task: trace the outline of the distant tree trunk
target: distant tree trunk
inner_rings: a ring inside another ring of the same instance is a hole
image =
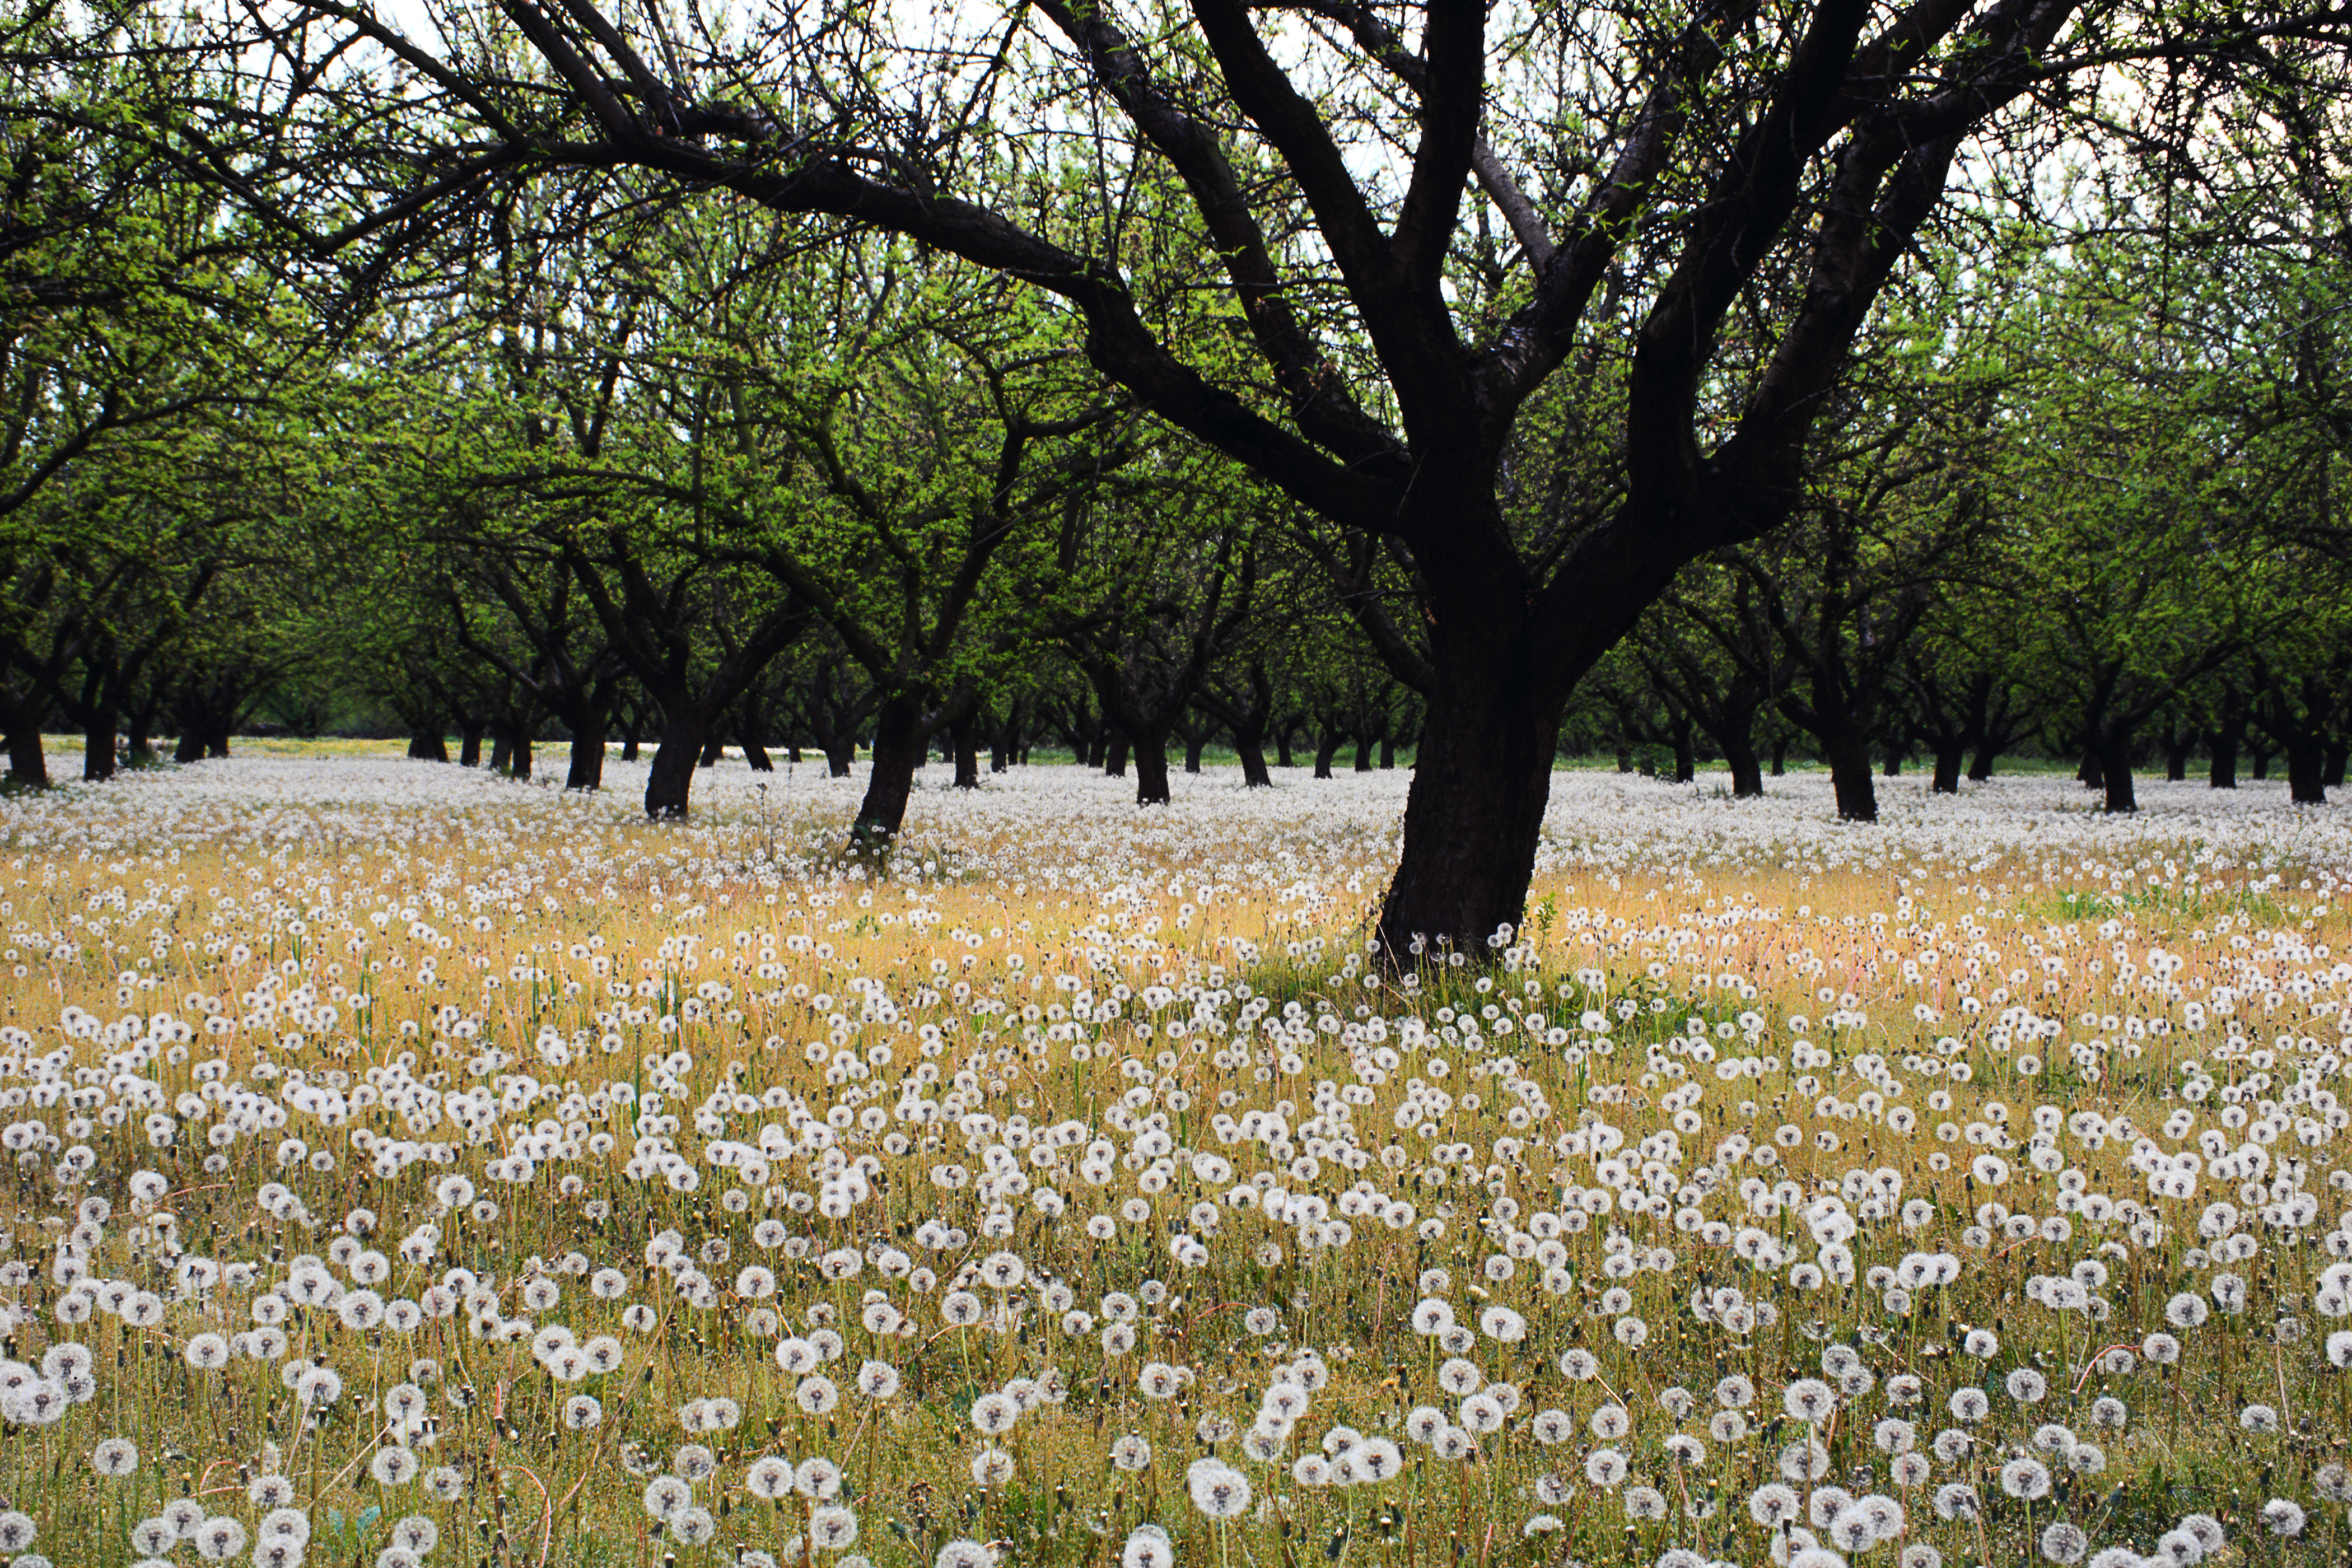
[[[2209,787],[2216,789],[2236,789],[2239,763],[2249,717],[2245,695],[2233,684],[2224,686],[2221,706],[2212,727],[2203,736],[2209,749]]]
[[[1776,737],[1771,743],[1769,770],[1771,777],[1785,777],[1786,767],[1785,763],[1788,742],[1786,737]]]
[[[1359,773],[1372,771],[1371,752],[1372,739],[1369,730],[1354,734],[1354,752],[1353,771]]]
[[[2323,779],[2323,786],[2338,788],[2345,787],[2347,753],[2352,753],[2352,747],[2344,739],[2332,739],[2326,742]]]
[[[205,738],[201,730],[193,726],[185,726],[178,738],[173,752],[173,762],[184,764],[192,763],[202,759],[205,753]],[[12,775],[15,771],[14,746],[12,742]]]
[[[1883,766],[1884,775],[1891,778],[1900,776],[1902,772],[1907,751],[1902,748],[1890,748],[1885,755]]]
[[[2191,727],[2180,724],[2175,717],[2168,716],[2158,739],[2166,759],[2166,778],[2168,782],[2185,782],[2188,763],[2195,742],[2195,730]]]
[[[205,756],[210,759],[223,759],[229,755],[231,736],[230,726],[233,721],[225,716],[217,721],[213,729],[205,737]]]
[[[1621,742],[1617,747],[1615,754],[1616,771],[1620,773],[1629,773],[1634,771],[1634,756],[1633,748],[1628,744]]]
[[[1993,777],[1997,754],[1995,748],[1990,741],[1979,742],[1966,776],[1971,781],[1981,783]]]
[[[2099,791],[2106,787],[2104,761],[2100,754],[2095,741],[2083,753],[2077,771],[2077,779],[2087,790]]]
[[[1130,737],[1122,730],[1109,736],[1102,765],[1105,776],[1126,778],[1128,760],[1130,747]]]
[[[1294,768],[1293,747],[1294,726],[1287,723],[1276,725],[1272,732],[1276,747],[1276,764],[1286,769]]]
[[[1017,700],[1007,705],[1003,720],[991,728],[991,750],[990,771],[993,773],[1008,773],[1013,759],[1020,752],[1020,704]]]
[[[2105,795],[2105,810],[2112,814],[2128,814],[2136,811],[2137,804],[2133,779],[2130,736],[2128,731],[2110,731],[2099,740],[2094,752],[2087,760],[2095,763],[2101,774]]]
[[[978,789],[980,783],[977,749],[980,721],[976,713],[968,713],[952,720],[949,731],[952,742],[955,768],[954,785],[961,789]]]
[[[2252,755],[2251,776],[2254,781],[2264,781],[2268,779],[2273,751],[2270,745],[2263,741],[2249,736],[2245,742],[2245,748]]]
[[[1384,728],[1380,740],[1378,766],[1382,770],[1392,770],[1395,765],[1395,739],[1392,731]]]
[[[1669,731],[1674,761],[1674,784],[1689,784],[1695,780],[1696,757],[1694,741],[1694,727],[1688,717],[1677,715]]]
[[[1204,726],[1192,728],[1184,732],[1182,737],[1185,744],[1184,771],[1189,774],[1198,775],[1202,771],[1202,760],[1204,742],[1214,732],[1213,728]]]
[[[845,731],[836,733],[823,744],[828,765],[828,776],[841,778],[849,776],[856,755],[856,742],[854,733]]]
[[[494,772],[504,772],[508,767],[512,752],[511,737],[502,730],[495,733],[488,767]]]
[[[704,744],[704,716],[695,705],[681,700],[665,705],[658,742],[649,768],[645,798],[646,815],[656,819],[681,819],[688,816],[694,773]]]
[[[622,722],[623,746],[621,755],[622,761],[634,763],[639,760],[641,752],[642,710],[635,703],[631,703],[624,710]]]
[[[1315,758],[1313,776],[1318,779],[1329,779],[1334,777],[1332,764],[1338,751],[1345,737],[1339,730],[1331,729],[1324,731],[1318,739]]]
[[[515,732],[510,753],[509,763],[511,777],[519,781],[528,781],[533,776],[534,756],[532,733],[528,726],[519,726]]]
[[[482,746],[486,727],[481,721],[469,718],[462,721],[460,730],[460,766],[478,767],[482,764]]]
[[[421,760],[446,763],[449,759],[445,737],[436,724],[425,724],[413,729],[406,754],[411,760]]]

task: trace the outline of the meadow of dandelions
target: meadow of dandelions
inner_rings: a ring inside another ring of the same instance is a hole
[[[926,786],[887,869],[835,854],[856,781],[708,773],[689,826],[636,820],[625,768],[602,798],[393,759],[274,755],[0,802],[0,1132],[11,1189],[0,1209],[0,1558],[15,1564],[633,1564],[1486,1568],[1490,1565],[2339,1563],[2351,1549],[2352,1335],[2350,825],[2275,791],[2148,787],[2137,818],[2107,820],[2062,781],[2000,781],[1940,801],[1893,780],[1881,826],[1838,826],[1818,779],[1753,803],[1614,775],[1561,774],[1528,919],[1472,956],[1429,946],[1404,975],[1366,952],[1365,922],[1393,856],[1404,778],[1376,774],[1249,792],[1213,772],[1157,811],[1074,769],[1024,769],[973,794]]]

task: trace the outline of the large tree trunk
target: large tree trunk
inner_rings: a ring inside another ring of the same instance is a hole
[[[1685,721],[1675,724],[1671,731],[1670,738],[1674,760],[1674,784],[1689,784],[1695,780],[1696,757],[1691,723]]]
[[[178,737],[173,752],[173,762],[184,764],[192,763],[201,760],[205,755],[204,733],[198,727],[191,724],[184,728],[183,733]],[[16,767],[13,760],[14,747],[12,742],[12,773]]]
[[[519,725],[513,735],[509,756],[510,776],[519,781],[528,781],[532,778],[534,763],[533,740],[530,728]]]
[[[2077,770],[2077,779],[2087,790],[2099,791],[2105,788],[2104,760],[2097,748],[2097,744],[2095,741],[2084,752]]]
[[[844,731],[821,743],[827,758],[828,777],[845,778],[850,774],[856,749],[856,742],[854,733]]]
[[[469,718],[462,722],[460,735],[460,766],[478,767],[482,764],[482,744],[487,726]]]
[[[2325,745],[2326,757],[2322,783],[2325,787],[2345,787],[2347,756],[2352,756],[2352,746],[2341,739],[2331,739]]]
[[[648,773],[645,799],[645,813],[654,819],[683,819],[688,816],[692,784],[704,742],[705,720],[701,711],[681,700],[664,708],[661,732]]]
[[[408,758],[446,763],[448,760],[446,740],[436,726],[419,725],[413,731],[406,753]]]
[[[1867,738],[1856,731],[1843,731],[1827,738],[1824,748],[1831,769],[1833,792],[1840,818],[1852,821],[1876,822],[1878,812]]]
[[[600,788],[605,754],[605,731],[600,716],[593,720],[585,718],[572,726],[565,789],[593,792]]]
[[[915,774],[924,762],[929,744],[917,704],[908,699],[895,698],[884,700],[877,718],[868,787],[852,827],[855,843],[872,847],[885,847],[901,831]]]
[[[1559,703],[1543,701],[1533,683],[1500,668],[1478,668],[1458,654],[1427,702],[1408,795],[1400,862],[1382,907],[1377,935],[1390,963],[1411,964],[1416,938],[1475,941],[1522,919],[1559,738]],[[1483,952],[1468,955],[1478,963],[1493,956]]]
[[[224,718],[216,721],[210,732],[206,735],[205,754],[209,759],[226,759],[229,754],[231,736],[229,719]]]

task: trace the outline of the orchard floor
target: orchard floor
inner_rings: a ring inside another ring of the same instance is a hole
[[[958,793],[930,768],[887,876],[840,853],[863,778],[709,769],[688,825],[641,819],[642,769],[614,763],[597,797],[345,748],[270,744],[236,759],[0,801],[0,1100],[12,1200],[0,1209],[0,1557],[24,1563],[685,1563],[1089,1564],[1840,1563],[2333,1562],[2346,1552],[2352,1259],[2347,925],[2352,816],[2286,805],[2283,788],[2143,784],[2140,814],[2114,820],[2066,779],[2000,780],[1939,799],[1918,779],[1883,780],[1879,826],[1839,825],[1818,774],[1777,781],[1765,800],[1587,771],[1559,773],[1528,921],[1486,964],[1433,964],[1404,984],[1365,964],[1363,931],[1394,856],[1407,773],[1180,777],[1172,806],[1139,811],[1127,781],[1037,766]]]

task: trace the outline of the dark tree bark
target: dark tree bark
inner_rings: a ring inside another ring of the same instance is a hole
[[[2195,743],[2196,735],[2194,727],[2183,721],[2177,712],[2168,711],[2157,741],[2166,759],[2166,778],[2168,782],[2185,782],[2189,761]]]
[[[1313,765],[1313,777],[1319,780],[1335,777],[1332,765],[1340,746],[1346,738],[1343,731],[1335,725],[1328,725],[1322,731],[1318,739]]]
[[[950,721],[947,729],[953,746],[955,771],[954,786],[961,789],[977,789],[980,785],[980,773],[978,760],[978,739],[982,722],[977,712],[967,710]]]
[[[1122,728],[1112,728],[1107,737],[1102,770],[1106,776],[1123,778],[1128,776],[1128,763],[1132,737]]]
[[[662,713],[661,739],[649,771],[644,805],[648,818],[679,820],[689,815],[692,782],[705,742],[715,735],[718,720],[756,682],[780,653],[814,624],[814,613],[791,593],[741,628],[731,624],[719,586],[704,586],[708,603],[695,593],[703,566],[694,563],[680,567],[666,587],[657,585],[629,543],[617,534],[609,539],[606,558],[600,565],[577,542],[565,544],[566,563],[593,609],[614,659],[635,679]],[[706,639],[718,645],[698,656],[698,643]]]
[[[1230,732],[1244,773],[1245,788],[1272,787],[1264,748],[1274,709],[1273,686],[1262,658],[1252,659],[1239,682],[1212,677],[1204,680],[1193,697],[1196,705],[1224,724]]]
[[[460,721],[460,766],[478,767],[482,765],[482,743],[488,726],[478,719],[468,717]]]
[[[449,759],[445,737],[437,725],[427,729],[413,729],[406,754],[410,760],[421,760],[446,763]]]

